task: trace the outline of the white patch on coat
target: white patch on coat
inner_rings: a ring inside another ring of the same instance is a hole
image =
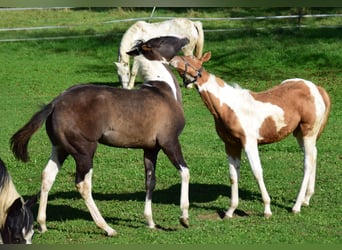
[[[284,113],[283,109],[276,105],[255,100],[248,90],[239,88],[235,88],[225,83],[224,87],[219,87],[217,83],[214,75],[210,74],[207,82],[198,88],[200,92],[207,91],[216,97],[220,100],[220,105],[223,106],[224,104],[229,106],[233,110],[235,114],[238,118],[247,138],[253,138],[257,140],[262,140],[263,138],[259,135],[259,130],[262,125],[264,121],[267,117],[272,117],[276,125],[277,131],[286,126],[285,120]]]
[[[171,74],[167,69],[165,64],[162,62],[155,60],[150,60],[146,59],[143,55],[140,55],[135,57],[135,59],[139,65],[139,68],[138,73],[143,77],[145,82],[152,81],[162,81],[167,83],[170,87],[171,88],[176,100],[177,100],[177,92],[174,80]]]

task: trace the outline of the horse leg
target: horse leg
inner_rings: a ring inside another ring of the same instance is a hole
[[[110,227],[106,222],[102,216],[93,199],[92,194],[92,174],[93,170],[92,167],[92,160],[95,150],[95,148],[91,154],[87,154],[73,155],[76,162],[77,171],[76,176],[76,187],[85,201],[85,203],[96,225],[107,233],[108,236],[113,236],[117,234],[115,230]],[[95,147],[96,149],[96,144]]]
[[[245,150],[249,161],[251,166],[252,171],[254,176],[257,181],[262,197],[264,204],[264,216],[267,218],[271,216],[272,214],[270,207],[270,204],[271,200],[267,191],[263,178],[263,172],[259,155],[257,141],[252,140],[254,141],[250,142],[247,142],[245,146]]]
[[[152,211],[152,195],[155,188],[156,182],[156,178],[155,174],[157,158],[158,153],[160,149],[155,149],[149,150],[145,149],[144,151],[144,155],[145,177],[145,185],[146,193],[145,202],[144,215],[147,222],[149,228],[155,228],[155,224],[153,220]]]
[[[240,173],[240,167],[241,155],[242,147],[240,146],[234,145],[234,147],[229,147],[227,142],[225,145],[226,146],[226,150],[229,167],[229,175],[231,186],[231,200],[229,209],[225,212],[225,217],[230,218],[232,218],[235,210],[238,206],[239,200],[238,188],[238,184]]]
[[[40,231],[43,233],[47,231],[46,222],[46,211],[48,198],[48,194],[55,180],[57,174],[64,161],[69,154],[61,148],[57,146],[52,146],[52,151],[51,156],[45,168],[42,173],[42,180],[40,196],[39,208],[37,217],[37,221],[40,226]]]
[[[302,205],[309,205],[310,199],[314,192],[316,173],[316,162],[317,158],[316,139],[315,137],[311,137],[307,138],[307,137],[302,138],[298,136],[297,140],[300,146],[301,145],[304,152],[304,167],[303,165],[304,174],[300,190],[297,197],[295,205],[292,209],[293,213],[299,213]]]
[[[169,159],[177,169],[179,172],[181,179],[181,188],[180,207],[181,211],[180,222],[184,227],[188,228],[189,226],[189,216],[188,212],[189,208],[189,185],[190,175],[189,170],[186,163],[185,162],[178,139],[176,141],[170,144],[172,146],[163,147],[163,152],[167,155]]]
[[[132,89],[134,87],[135,79],[137,75],[138,71],[138,68],[139,66],[137,61],[134,56],[133,60],[133,64],[132,67],[129,81],[128,85],[128,89]]]

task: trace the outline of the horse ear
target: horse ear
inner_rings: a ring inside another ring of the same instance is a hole
[[[17,214],[19,210],[20,212],[23,207],[23,205],[22,198],[20,197],[16,199],[8,209],[8,214]]]
[[[211,52],[209,52],[211,51],[207,52],[202,56],[201,60],[202,62],[206,62],[210,60],[211,56]]]
[[[25,203],[26,206],[30,208],[31,208],[37,203],[38,199],[39,193],[35,195],[28,199]]]

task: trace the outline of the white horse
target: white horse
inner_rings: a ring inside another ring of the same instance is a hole
[[[135,78],[137,74],[139,65],[135,59],[134,59],[131,73],[130,69],[129,55],[126,54],[135,44],[139,40],[145,41],[158,36],[172,35],[178,37],[186,37],[190,40],[189,44],[182,49],[184,55],[193,55],[194,49],[196,58],[201,58],[204,42],[204,35],[202,27],[202,23],[198,21],[194,22],[185,18],[177,18],[156,23],[148,23],[144,21],[139,21],[132,25],[124,34],[121,41],[118,53],[118,62],[115,62],[117,69],[118,75],[123,87],[124,88],[133,89]]]

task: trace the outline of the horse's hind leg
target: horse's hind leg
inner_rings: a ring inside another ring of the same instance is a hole
[[[46,211],[48,198],[48,194],[55,180],[57,174],[68,154],[61,148],[57,146],[52,146],[52,151],[51,156],[45,168],[42,173],[42,180],[40,196],[39,208],[38,212],[37,221],[40,226],[40,230],[43,234],[43,232],[47,231],[46,222]]]
[[[189,208],[189,185],[190,175],[189,170],[186,163],[185,162],[181,149],[181,147],[178,140],[177,140],[168,147],[164,147],[163,150],[173,164],[178,170],[180,174],[181,178],[181,189],[180,206],[182,214],[181,213],[180,222],[184,227],[189,227],[189,216],[188,212]]]
[[[94,152],[91,152],[91,154],[82,154],[75,156],[74,154],[74,158],[76,162],[77,171],[76,176],[76,187],[85,201],[85,203],[94,221],[98,227],[102,229],[106,232],[108,236],[113,236],[117,234],[115,230],[110,227],[106,222],[102,216],[93,199],[92,194],[92,160]]]
[[[304,174],[302,183],[297,197],[296,202],[292,210],[295,213],[299,213],[302,205],[309,205],[310,199],[314,192],[315,185],[316,171],[317,150],[316,147],[316,137],[302,138],[299,134],[297,137],[298,144],[301,146],[304,153]]]

